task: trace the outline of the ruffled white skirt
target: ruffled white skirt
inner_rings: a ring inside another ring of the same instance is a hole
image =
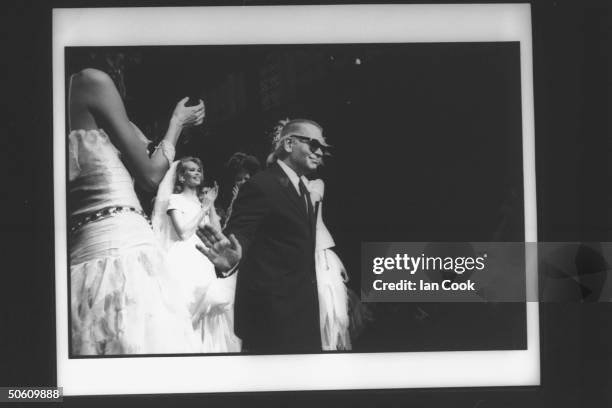
[[[193,316],[194,321],[202,342],[202,351],[205,353],[229,353],[241,351],[241,341],[234,333],[234,306],[236,279],[236,274],[224,279],[217,278],[212,282],[201,301],[196,307]]]
[[[199,351],[197,338],[194,333],[189,313],[181,298],[178,286],[169,274],[165,260],[150,227],[144,218],[137,214],[125,213],[87,224],[75,233],[70,240],[71,257],[70,280],[72,355],[160,354],[191,353]]]
[[[173,243],[168,251],[168,262],[171,272],[178,282],[183,299],[190,313],[194,329],[200,341],[199,351],[203,353],[216,353],[241,352],[241,340],[234,335],[233,321],[236,278],[235,275],[226,279],[220,279],[216,276],[213,264],[202,254],[196,248],[196,243],[202,244],[194,234],[190,239]]]
[[[351,350],[351,342],[349,328],[350,324],[349,313],[349,299],[346,286],[341,275],[345,270],[344,266],[338,256],[331,249],[317,250],[315,257],[320,316],[321,336],[323,350]]]

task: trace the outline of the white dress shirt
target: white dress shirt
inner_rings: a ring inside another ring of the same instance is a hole
[[[277,163],[285,173],[286,173],[299,196],[302,196],[299,188],[299,184],[300,178],[310,194],[309,181],[305,176],[299,177],[296,172],[281,160],[277,160]],[[312,198],[309,193],[309,197],[311,200],[311,204],[315,204],[312,202]],[[304,201],[304,205],[308,208],[306,201]]]
[[[287,175],[292,183],[298,195],[301,195],[299,187],[299,184],[300,178],[304,184],[309,192],[309,180],[305,176],[299,177],[296,172],[281,160],[277,160],[277,163],[281,168]]]

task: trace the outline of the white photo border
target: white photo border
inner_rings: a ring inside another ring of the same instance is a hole
[[[257,44],[492,42],[520,41],[525,235],[525,242],[537,242],[531,12],[529,4],[485,4],[477,5],[375,5],[212,7],[53,9],[53,75],[55,244],[57,385],[63,387],[64,395],[87,395],[234,392],[458,387],[533,386],[540,384],[539,316],[537,302],[527,302],[527,349],[501,351],[419,352],[312,354],[307,355],[143,357],[68,359],[68,272],[66,214],[66,149],[64,48],[70,46],[117,46]],[[535,265],[528,262],[528,275],[535,277]],[[537,281],[531,278],[528,290],[533,291]]]

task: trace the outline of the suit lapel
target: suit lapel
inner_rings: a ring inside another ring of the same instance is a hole
[[[282,190],[284,194],[295,207],[296,207],[300,214],[303,220],[308,221],[308,216],[306,210],[306,204],[304,200],[298,194],[295,188],[287,175],[280,167],[277,163],[273,163],[269,168],[275,175],[279,183],[282,187],[281,191]]]

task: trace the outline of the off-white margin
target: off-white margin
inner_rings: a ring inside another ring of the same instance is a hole
[[[66,148],[64,46],[144,45],[269,44],[520,41],[524,184],[525,242],[537,241],[531,16],[530,5],[500,4],[495,5],[405,5],[225,7],[54,9],[53,15],[54,180],[55,204],[57,378],[66,395],[268,391],[273,390],[310,390],[539,385],[540,380],[538,303],[530,302],[527,306],[528,349],[507,351],[434,352],[258,356],[225,356],[68,359],[67,261],[65,152]],[[535,275],[534,264],[528,262],[532,279]]]

